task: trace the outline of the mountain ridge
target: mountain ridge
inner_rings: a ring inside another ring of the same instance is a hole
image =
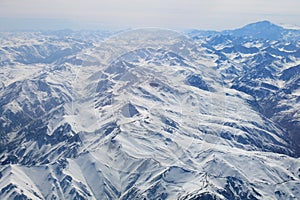
[[[299,40],[300,30],[295,28],[296,29],[290,28],[285,28],[281,25],[277,25],[269,21],[265,20],[264,21],[260,21],[251,23],[244,26],[240,28],[236,29],[220,31],[206,31],[194,29],[192,31],[188,31],[187,34],[191,37],[203,37],[219,35],[227,35],[235,37],[247,37],[250,39],[255,39],[276,40],[295,40],[295,41]]]
[[[0,48],[4,53],[0,60],[2,70],[0,74],[3,87],[0,91],[1,134],[0,159],[0,197],[6,199],[18,198],[23,199],[269,199],[296,199],[300,194],[300,163],[297,152],[299,89],[299,58],[297,51],[300,45],[296,40],[296,32],[289,36],[275,34],[273,39],[247,37],[252,34],[241,30],[205,35],[193,32],[189,37],[169,30],[147,29],[127,31],[108,37],[104,34],[80,37],[66,40],[58,37],[56,33],[50,33],[46,36],[30,33],[33,43],[39,43],[51,55],[69,48],[72,53],[60,54],[48,63],[48,56],[39,55],[38,46],[27,42],[28,48],[11,48],[26,43],[28,33],[20,34],[6,41],[5,46]],[[289,30],[279,28],[268,22],[260,22],[245,27],[251,30],[261,26],[270,26],[283,33]],[[30,65],[26,61],[27,49],[35,53]],[[57,45],[53,51],[51,41]],[[68,31],[64,34],[76,34]]]

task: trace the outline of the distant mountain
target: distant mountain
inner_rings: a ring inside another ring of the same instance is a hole
[[[228,35],[234,37],[245,37],[249,39],[254,39],[275,40],[287,40],[298,41],[300,38],[300,30],[298,29],[286,29],[281,26],[279,26],[268,21],[259,21],[261,22],[257,22],[249,24],[241,28],[233,30],[227,30],[219,32],[215,31],[211,31],[193,30],[188,32],[188,35],[195,38],[196,37],[200,38],[201,37],[213,36],[220,35]]]
[[[225,31],[221,33],[223,34],[227,34],[232,35],[238,37],[247,37],[257,39],[276,40],[280,39],[281,38],[285,35],[285,30],[281,27],[274,24],[268,21],[260,21],[262,22],[258,22],[247,25],[239,29],[237,29],[230,31]]]
[[[239,29],[219,32],[194,30],[184,35],[174,31],[158,29],[140,29],[115,33],[108,31],[73,31],[1,33],[0,45],[0,199],[186,199],[215,199],[297,199],[300,195],[300,131],[300,78],[299,31],[287,29],[265,21],[251,24]]]

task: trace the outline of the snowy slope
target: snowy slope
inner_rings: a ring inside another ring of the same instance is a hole
[[[297,76],[291,76],[289,72],[298,61],[296,49],[290,47],[298,47],[298,43],[287,44],[267,42],[263,40],[239,39],[224,35],[205,36],[205,40],[199,38],[195,40],[173,31],[156,29],[138,29],[120,33],[99,41],[103,35],[84,38],[66,34],[70,38],[66,41],[52,33],[37,36],[33,32],[32,41],[39,42],[42,38],[45,44],[55,39],[58,49],[70,48],[70,54],[59,54],[59,58],[50,61],[47,56],[32,53],[26,50],[17,52],[26,58],[20,62],[11,51],[13,40],[36,52],[36,47],[27,42],[27,34],[5,36],[7,49],[5,55],[11,59],[1,63],[0,113],[1,138],[0,155],[0,199],[209,199],[297,199],[300,195],[300,163],[294,147],[294,141],[287,137],[289,132],[276,118],[292,112],[295,107],[279,111],[283,115],[267,114],[261,110],[270,93],[290,87],[291,97],[282,96],[279,91],[271,100],[278,105],[296,103],[299,95]],[[281,58],[275,57],[269,66],[261,64],[270,61],[270,46],[287,52],[288,56]],[[261,77],[257,65],[267,68],[280,78]],[[51,44],[44,46],[50,57],[53,54]],[[33,55],[30,65],[26,61],[27,54]],[[274,86],[262,91],[267,83]],[[263,83],[257,84],[258,79]],[[247,90],[240,87],[247,86]]]
[[[299,114],[299,95],[297,91],[299,90],[299,50],[300,44],[296,36],[300,31],[293,30],[296,35],[290,38],[286,37],[288,29],[284,29],[267,22],[260,23],[246,26],[246,32],[243,28],[238,30],[239,35],[234,33],[237,31],[228,31],[224,33],[226,35],[213,35],[204,40],[197,40],[201,45],[206,47],[212,52],[218,56],[216,61],[218,64],[216,68],[223,76],[224,80],[228,86],[250,95],[255,98],[252,102],[255,106],[262,114],[276,123],[286,130],[293,141],[293,145],[299,155],[299,131],[300,127]],[[259,36],[249,39],[249,34],[252,30],[257,31],[256,27],[259,27],[265,24],[264,30],[270,26],[277,29],[276,35],[280,33],[281,37],[275,40],[260,38]]]

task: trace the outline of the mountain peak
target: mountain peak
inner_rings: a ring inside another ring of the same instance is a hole
[[[273,23],[267,20],[261,20],[263,21],[259,21],[252,23],[251,23],[247,25],[252,25],[256,24],[257,26],[257,24],[264,25],[275,25]]]
[[[280,29],[284,29],[283,28],[267,20],[262,20],[264,21],[260,21],[252,23],[249,24],[244,26],[244,27],[241,28],[243,29],[249,29],[264,28]]]
[[[269,21],[265,20],[263,21],[261,21],[257,22],[248,24],[241,28],[231,31],[225,31],[225,32],[235,36],[242,37],[255,38],[259,39],[272,40],[277,40],[283,37],[283,32],[285,29],[277,25],[276,25]]]

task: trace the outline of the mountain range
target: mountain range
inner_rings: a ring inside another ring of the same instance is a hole
[[[298,199],[300,195],[300,43],[300,31],[279,26],[267,21],[260,21],[235,30],[217,31],[191,30],[183,32],[153,28],[135,29],[123,31],[53,31],[1,32],[0,45],[0,199],[185,199],[197,200],[216,199]]]

